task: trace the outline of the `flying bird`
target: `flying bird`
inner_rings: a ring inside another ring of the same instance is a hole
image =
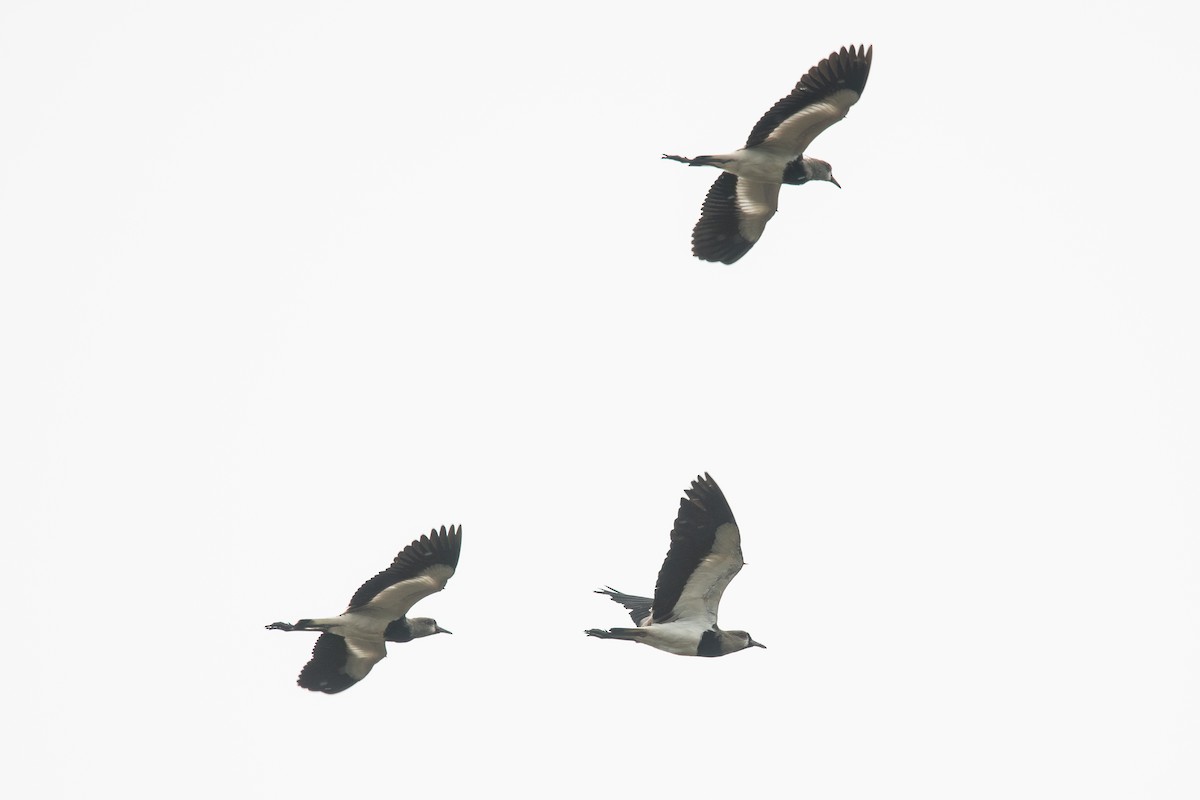
[[[461,546],[461,526],[448,528],[444,526],[412,542],[397,555],[390,566],[364,583],[353,596],[346,611],[337,617],[302,619],[294,624],[277,622],[267,625],[266,629],[290,631],[320,631],[311,659],[302,670],[297,681],[302,688],[332,694],[343,691],[366,677],[374,665],[387,656],[385,642],[405,643],[414,639],[450,631],[440,627],[434,619],[422,617],[407,618],[408,611],[420,600],[443,589],[457,567]]]
[[[726,499],[715,481],[707,474],[694,480],[682,499],[672,533],[669,551],[659,573],[653,598],[626,595],[610,587],[596,591],[609,597],[626,608],[637,628],[587,629],[587,635],[605,639],[620,639],[638,642],[679,655],[716,657],[752,647],[765,647],[744,631],[720,629],[717,625],[718,606],[725,589],[744,564],[738,528]]]
[[[822,60],[802,77],[790,94],[780,99],[754,126],[744,147],[731,153],[690,158],[665,154],[661,157],[694,166],[715,166],[723,171],[708,192],[692,236],[693,254],[702,260],[732,264],[745,255],[760,238],[767,223],[777,210],[781,184],[799,185],[812,180],[828,181],[841,188],[827,162],[803,155],[813,140],[823,131],[846,116],[862,94],[871,66],[873,47],[843,48]]]

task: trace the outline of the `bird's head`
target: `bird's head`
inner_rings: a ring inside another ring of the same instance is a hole
[[[827,162],[817,159],[805,158],[809,180],[821,180],[830,182],[839,188],[841,187],[837,180],[833,177],[831,165]]]
[[[417,617],[419,618],[410,618],[408,622],[411,632],[413,638],[417,638],[442,633],[450,634],[452,632],[439,626],[435,620],[431,618]]]
[[[734,641],[740,645],[739,649],[746,649],[752,647],[758,647],[766,649],[766,646],[761,643],[754,640],[747,631],[726,631],[727,636],[734,637]]]
[[[785,167],[781,183],[793,185],[799,185],[812,180],[828,181],[841,188],[839,184],[833,176],[831,165],[827,162],[817,159],[802,156],[793,160]]]

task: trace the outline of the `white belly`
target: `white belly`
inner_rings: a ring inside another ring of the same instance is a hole
[[[696,655],[699,642],[707,627],[700,624],[689,622],[670,622],[666,623],[655,623],[646,628],[647,635],[639,641],[661,650],[680,655]]]
[[[729,160],[719,166],[725,170],[745,179],[767,183],[781,183],[784,171],[788,163],[796,157],[792,154],[776,151],[770,148],[759,147],[751,149],[743,149],[732,153],[713,157]]]

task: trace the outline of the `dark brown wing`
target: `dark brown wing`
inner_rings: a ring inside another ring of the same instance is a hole
[[[337,693],[349,688],[366,676],[374,665],[386,655],[383,642],[365,642],[357,640],[351,643],[337,634],[323,633],[315,643],[311,659],[301,671],[297,683],[303,688],[330,694]]]
[[[715,619],[716,607],[724,588],[742,566],[740,538],[732,512],[722,492],[707,473],[694,481],[681,500],[678,514],[671,535],[671,546],[658,575],[653,604],[654,622],[664,622],[685,615],[709,613]]]
[[[753,147],[763,143],[774,134],[782,137],[796,146],[795,154],[800,155],[816,135],[845,115],[845,110],[861,96],[868,78],[873,55],[873,46],[865,49],[860,45],[857,49],[843,47],[818,63],[798,82],[792,92],[778,101],[755,125],[747,140],[746,147]],[[833,99],[836,94],[838,108],[831,114],[819,113],[811,115],[811,119],[789,123],[809,107]],[[839,91],[852,93],[838,95]]]
[[[367,581],[356,591],[350,602],[348,610],[353,610],[366,605],[387,589],[408,580],[436,573],[440,585],[421,588],[420,598],[442,588],[457,566],[461,549],[461,526],[447,529],[444,525],[439,531],[435,530],[406,546],[395,558],[390,566]],[[435,570],[439,566],[450,569]],[[408,605],[416,602],[417,596]],[[404,615],[402,610],[398,616]]]
[[[722,172],[711,187],[702,206],[701,216],[693,230],[692,253],[702,260],[732,264],[746,254],[761,236],[766,224],[776,211],[780,185],[742,179],[732,173]]]

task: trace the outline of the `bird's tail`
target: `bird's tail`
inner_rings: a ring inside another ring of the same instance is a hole
[[[594,591],[607,596],[627,609],[633,622],[640,627],[645,626],[649,621],[652,615],[653,599],[649,598],[624,594],[610,587],[605,588]]]

